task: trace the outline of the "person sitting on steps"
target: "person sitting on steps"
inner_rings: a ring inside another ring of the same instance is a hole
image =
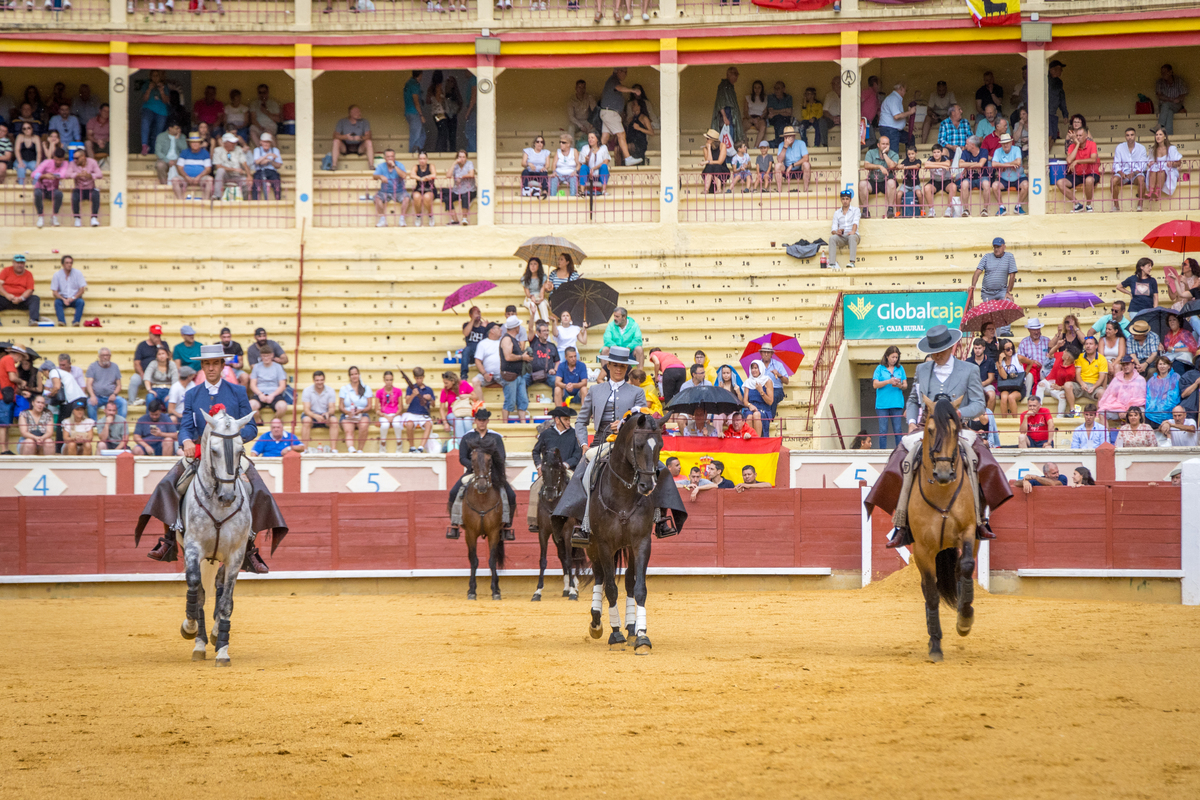
[[[920,456],[923,433],[918,423],[918,413],[925,400],[934,401],[943,397],[958,403],[958,412],[963,420],[972,420],[984,413],[986,403],[978,366],[958,360],[952,354],[963,333],[941,325],[930,327],[917,346],[920,352],[930,354],[931,358],[917,366],[914,384],[905,409],[909,432],[895,449],[884,471],[864,502],[870,512],[876,506],[893,513],[895,529],[887,546],[893,548],[909,545],[914,541],[907,523],[908,501]],[[977,539],[994,539],[985,511],[995,509],[1012,497],[1012,491],[1001,468],[982,439],[965,427],[960,433],[961,443],[967,450],[968,476],[976,494]]]
[[[485,443],[498,457],[493,460],[493,472],[503,490],[502,497],[502,509],[503,523],[502,536],[505,541],[512,541],[516,538],[512,526],[512,518],[516,505],[516,493],[505,477],[505,466],[506,454],[502,438],[497,432],[487,430],[491,414],[488,409],[482,408],[474,415],[474,429],[461,438],[458,450],[460,463],[464,466],[465,473],[453,486],[450,493],[451,513],[451,523],[446,532],[446,539],[458,539],[461,535],[463,490],[473,480],[472,452]]]

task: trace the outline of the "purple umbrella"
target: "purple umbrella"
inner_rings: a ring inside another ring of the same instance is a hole
[[[444,300],[443,310],[447,310],[455,306],[469,301],[496,287],[495,283],[484,280],[465,285],[456,290]]]
[[[1104,300],[1094,293],[1078,290],[1068,290],[1047,295],[1040,300],[1037,305],[1040,308],[1090,308],[1097,305],[1104,305]]]

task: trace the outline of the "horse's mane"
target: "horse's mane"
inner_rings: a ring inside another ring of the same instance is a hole
[[[617,437],[613,444],[615,448],[620,445],[626,445],[638,429],[637,424],[629,424],[642,412],[633,412],[625,421],[621,426],[618,432]],[[640,414],[648,423],[648,429],[647,433],[654,433],[659,431],[660,427],[658,419],[650,414]]]
[[[935,403],[932,416],[936,433],[933,448],[935,452],[940,452],[942,448],[947,435],[957,437],[961,427],[961,423],[958,411],[951,401],[944,398],[939,400]]]

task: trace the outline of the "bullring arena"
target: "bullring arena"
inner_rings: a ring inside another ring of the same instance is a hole
[[[1178,0],[1079,1],[653,0],[614,13],[611,3],[178,1],[40,0],[0,16],[0,281],[0,627],[9,646],[0,667],[0,793],[5,797],[162,797],[207,790],[245,797],[401,796],[976,797],[1198,797],[1200,448],[1196,435],[1200,290],[1199,116],[1191,111],[1200,15]],[[975,419],[1012,498],[994,510],[973,566],[974,626],[963,638],[955,608],[940,605],[944,661],[933,664],[916,543],[888,549],[891,514],[863,509],[907,423],[903,405],[938,323],[966,335],[952,346],[956,366],[1011,339],[1021,371],[988,353],[997,397]],[[600,451],[606,427],[557,417],[553,386],[489,349],[489,323],[539,346],[537,320],[549,317],[559,362],[573,343],[591,399],[610,393],[629,446],[629,480],[621,476],[622,434],[600,479],[678,487],[679,505],[652,520],[649,501],[593,507],[593,541],[636,518],[650,549],[643,617],[620,597],[608,618],[586,571],[572,601],[552,545],[538,602],[539,544],[525,513],[547,475],[549,435]],[[516,498],[496,600],[489,590],[489,541],[479,544],[478,600],[467,599],[474,517],[499,541],[504,505],[466,507],[463,538],[449,538],[448,496],[473,463],[471,451],[494,459],[463,492]],[[134,540],[147,502],[168,513],[182,440],[200,448],[177,561],[146,558],[166,532],[157,518]],[[203,574],[240,555],[250,529],[269,573],[241,572],[223,630]],[[669,404],[692,365],[736,400],[734,408]],[[520,283],[532,253],[544,261],[542,288]],[[253,524],[272,499],[288,532]],[[435,393],[424,409],[404,393],[417,377]],[[839,225],[858,236],[854,253],[833,238]],[[710,489],[690,468],[735,485]],[[1093,325],[1104,367],[1086,349]],[[901,381],[894,400],[879,371]]]

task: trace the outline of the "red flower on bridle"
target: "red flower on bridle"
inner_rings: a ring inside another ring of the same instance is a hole
[[[214,416],[217,414],[225,411],[225,406],[222,404],[216,404],[211,407],[209,411],[210,416]]]

